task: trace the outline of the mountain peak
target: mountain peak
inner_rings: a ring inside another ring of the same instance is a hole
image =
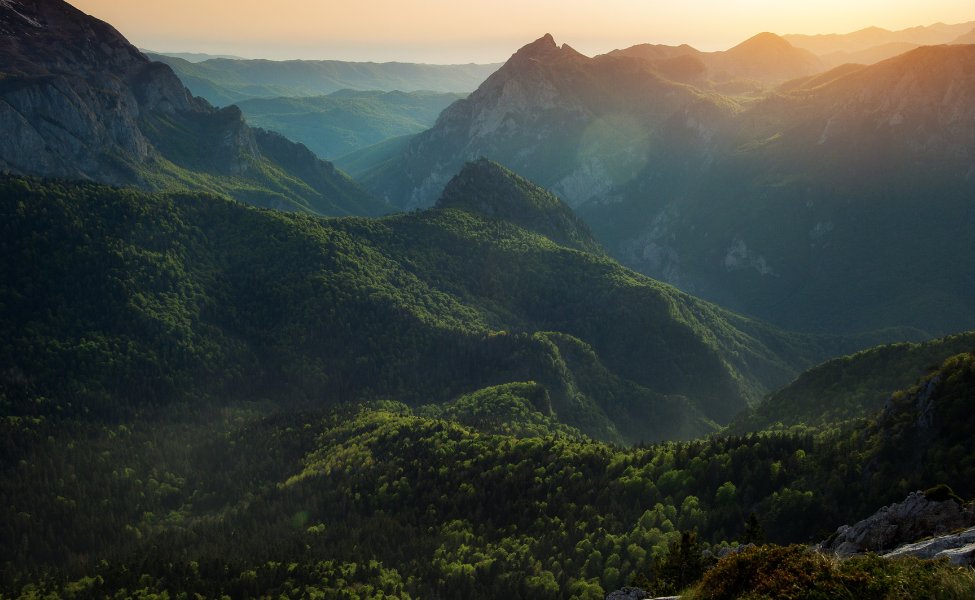
[[[524,46],[515,53],[514,57],[530,59],[541,59],[559,55],[562,52],[551,34],[547,33],[544,36]]]
[[[442,209],[453,208],[509,222],[544,236],[561,245],[588,252],[603,254],[602,250],[583,221],[561,200],[549,192],[495,162],[482,158],[476,161],[468,162],[462,169],[447,185],[435,208]]]
[[[728,53],[776,52],[788,51],[794,50],[794,46],[785,39],[778,35],[770,32],[762,32],[750,38],[730,49]]]

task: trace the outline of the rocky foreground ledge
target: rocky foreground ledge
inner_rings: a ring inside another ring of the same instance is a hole
[[[612,592],[606,596],[606,600],[679,600],[680,596],[651,597],[649,593],[639,588],[631,587],[624,587],[622,589]]]
[[[940,486],[926,492],[913,492],[903,501],[883,508],[873,515],[853,525],[844,525],[819,546],[819,550],[844,558],[869,552],[876,552],[888,557],[913,556],[924,558],[946,557],[954,564],[962,566],[973,565],[975,557],[975,505],[963,502],[946,487]]]

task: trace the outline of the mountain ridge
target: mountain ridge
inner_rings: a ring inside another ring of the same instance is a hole
[[[270,160],[264,153],[282,156],[280,142],[265,150],[261,143],[271,139],[248,127],[236,107],[218,111],[203,100],[193,97],[167,65],[151,62],[110,25],[88,16],[61,0],[39,0],[26,5],[7,1],[0,8],[7,26],[0,39],[5,75],[0,82],[0,122],[7,134],[0,142],[0,168],[6,172],[75,179],[89,179],[117,185],[135,185],[148,189],[194,186],[259,205],[329,214],[379,214],[387,208],[328,163],[311,168],[318,174],[310,181],[301,181],[289,168],[307,169],[303,165],[314,156],[298,145],[287,152],[299,161],[294,166]]]
[[[583,221],[577,217],[571,209],[555,196],[496,163],[483,158],[476,161],[467,163],[445,188],[441,197],[433,207],[440,209],[455,208],[471,211],[490,218],[508,222],[541,234],[562,245],[601,255],[606,254]]]
[[[152,54],[152,58],[168,64],[192,92],[216,105],[225,105],[255,98],[292,97],[307,97],[329,94],[344,89],[363,91],[430,91],[444,93],[469,93],[501,65],[497,64],[482,64],[434,65],[392,62],[382,63],[323,60],[298,60],[274,61],[263,59],[214,59],[193,63],[180,58],[161,54]]]
[[[561,54],[552,39],[542,38],[534,44],[546,60],[513,58],[470,96],[449,106],[430,130],[376,154],[376,167],[355,166],[365,187],[403,209],[431,205],[464,162],[485,156],[541,185],[567,202],[587,223],[605,249],[629,267],[719,303],[792,329],[840,332],[876,330],[895,325],[940,335],[975,327],[975,307],[969,280],[953,276],[948,260],[968,261],[959,241],[971,225],[966,193],[975,182],[972,139],[975,87],[970,74],[975,58],[968,46],[926,46],[870,66],[842,68],[784,84],[758,98],[731,97],[668,79],[652,62],[631,55],[582,59]],[[923,244],[918,223],[931,230],[953,231],[944,245]],[[936,197],[939,210],[926,210],[922,197]],[[884,275],[893,269],[904,275],[895,279]],[[838,306],[845,294],[858,300]]]

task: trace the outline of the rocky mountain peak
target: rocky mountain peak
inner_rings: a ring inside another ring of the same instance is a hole
[[[558,45],[552,35],[547,33],[540,38],[518,50],[509,60],[507,64],[517,64],[529,61],[539,63],[549,63],[556,60],[575,59],[585,59],[589,58],[580,53],[567,44]]]
[[[110,25],[80,11],[62,0],[0,0],[0,132],[0,172],[156,188],[184,179],[191,171],[217,177],[237,197],[253,203],[292,209],[299,206],[318,212],[344,214],[346,199],[356,212],[360,204],[379,204],[327,163],[309,159],[307,149],[288,147],[294,143],[252,132],[237,106],[219,111],[189,93],[168,65],[151,61]],[[237,180],[222,180],[226,177],[255,179],[263,189],[275,188],[275,194],[262,195],[238,186]],[[288,176],[271,181],[265,172],[276,168]],[[308,176],[298,185],[290,187],[296,170]],[[272,153],[280,160],[268,159],[264,152]]]
[[[542,58],[558,52],[559,48],[553,37],[550,33],[546,33],[545,35],[519,49],[514,55],[515,57],[528,58]]]
[[[111,25],[89,16],[62,0],[1,0],[0,5],[0,56],[7,72],[34,75],[54,73],[90,73],[107,67],[115,71],[128,71],[150,62],[118,32]]]

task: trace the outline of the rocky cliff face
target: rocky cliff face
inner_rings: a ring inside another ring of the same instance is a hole
[[[975,270],[975,259],[961,241],[974,235],[970,198],[975,191],[975,46],[925,47],[871,67],[840,69],[787,84],[756,100],[716,93],[719,68],[730,78],[771,78],[808,73],[817,67],[813,57],[771,34],[761,34],[716,58],[687,47],[643,46],[589,59],[545,36],[519,51],[472,95],[447,109],[432,129],[415,137],[402,155],[385,162],[363,178],[372,189],[402,207],[429,206],[464,163],[484,155],[558,195],[585,220],[608,253],[630,267],[731,308],[789,328],[830,332],[855,332],[905,325],[935,336],[975,327],[971,278],[957,275]]]
[[[57,177],[92,179],[117,184],[140,182],[138,167],[150,157],[151,145],[140,129],[140,117],[149,112],[174,113],[178,111],[205,112],[209,106],[191,97],[169,68],[149,61],[109,25],[85,15],[64,2],[49,0],[20,1],[6,0],[0,4],[0,55],[4,64],[0,87],[0,125],[7,134],[0,142],[0,167],[7,171]]]
[[[61,0],[0,0],[0,131],[0,170],[12,173],[94,181],[154,189],[205,182],[208,188],[254,204],[330,214],[377,214],[385,208],[327,163],[310,164],[307,149],[282,139],[269,141],[267,156],[258,140],[268,138],[249,129],[236,106],[217,111],[204,100],[192,97],[167,65],[150,61],[111,26],[81,12]],[[305,181],[293,169],[311,177]]]
[[[707,148],[712,122],[727,113],[690,89],[661,77],[652,64],[637,57],[609,55],[590,59],[566,45],[558,46],[550,34],[520,49],[470,96],[450,106],[442,114],[433,128],[415,137],[403,156],[381,177],[373,177],[376,191],[401,207],[429,206],[438,198],[445,184],[457,173],[465,162],[487,156],[550,189],[573,207],[590,200],[608,198],[650,164],[652,156],[665,154],[671,140],[679,136],[682,147]]]

